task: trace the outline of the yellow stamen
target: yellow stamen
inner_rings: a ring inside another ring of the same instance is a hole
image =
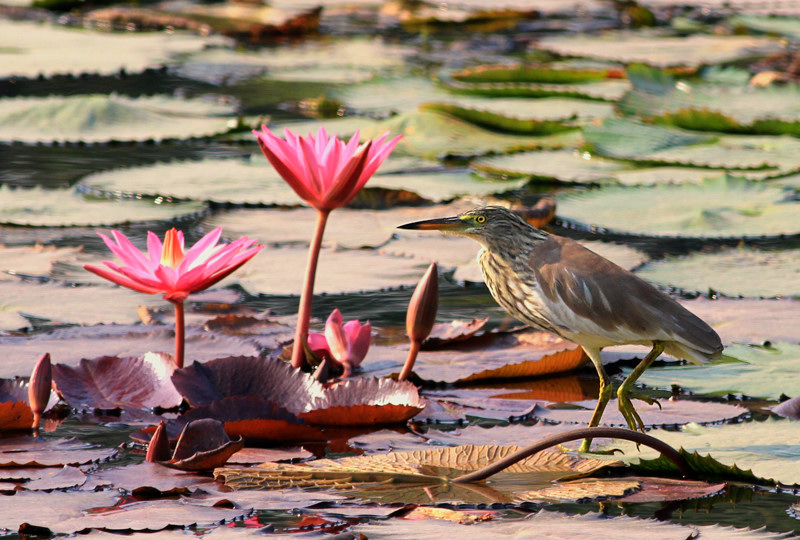
[[[166,233],[163,245],[161,260],[162,265],[176,269],[184,259],[184,253],[178,237],[178,232],[174,227]]]

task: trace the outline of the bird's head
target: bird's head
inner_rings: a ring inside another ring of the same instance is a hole
[[[518,238],[521,232],[529,236],[540,231],[530,226],[522,217],[508,209],[497,206],[485,206],[472,209],[455,216],[421,221],[401,225],[397,228],[420,230],[438,230],[444,233],[469,237],[490,248],[498,243]]]

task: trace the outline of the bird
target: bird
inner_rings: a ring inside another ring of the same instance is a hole
[[[630,429],[644,431],[645,425],[630,400],[633,384],[662,352],[696,364],[720,358],[723,348],[719,335],[707,324],[672,298],[648,282],[569,238],[552,234],[532,226],[514,212],[501,206],[483,206],[466,211],[456,216],[424,220],[400,225],[399,229],[430,230],[471,238],[481,244],[478,260],[486,284],[495,301],[510,314],[528,325],[548,331],[581,346],[596,369],[600,380],[599,398],[589,424],[597,427],[614,389],[601,361],[601,350],[609,345],[638,344],[653,347],[617,389],[618,407]],[[587,452],[592,441],[586,439],[578,450]]]

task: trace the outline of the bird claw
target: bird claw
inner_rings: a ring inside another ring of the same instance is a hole
[[[633,406],[627,394],[618,394],[618,405],[619,409],[630,429],[634,431],[645,431],[645,426],[640,416]]]

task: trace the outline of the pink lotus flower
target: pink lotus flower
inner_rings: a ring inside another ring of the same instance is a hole
[[[265,125],[261,131],[254,130],[261,150],[276,170],[301,198],[317,210],[317,220],[309,250],[308,262],[298,312],[298,323],[294,343],[299,344],[307,342],[316,269],[322,239],[329,212],[350,202],[391,152],[402,136],[397,136],[387,142],[388,132],[376,139],[359,146],[359,135],[358,130],[346,144],[335,136],[329,137],[323,127],[318,130],[316,137],[310,134],[305,139],[285,128],[285,140],[274,135]],[[292,358],[292,367],[301,368],[304,360],[304,347],[294,346]]]
[[[84,265],[85,269],[122,286],[147,294],[164,294],[163,298],[175,304],[176,326],[176,348],[175,361],[178,368],[183,367],[183,342],[184,336],[183,303],[189,294],[203,290],[222,280],[249,260],[264,247],[245,237],[228,244],[218,244],[222,231],[219,227],[204,236],[189,249],[185,250],[183,233],[173,228],[166,232],[163,244],[154,232],[148,232],[147,255],[135,247],[126,236],[116,230],[112,231],[113,240],[99,232],[109,249],[125,264],[119,265],[110,261],[102,261],[109,269],[89,264]]]
[[[347,377],[351,374],[352,370],[359,366],[367,354],[370,345],[371,335],[371,326],[369,322],[363,325],[359,321],[355,320],[343,324],[343,317],[339,309],[334,309],[327,320],[324,334],[314,333],[309,334],[308,339],[309,348],[317,354],[331,358],[344,367],[342,378]]]
[[[359,146],[359,131],[355,132],[347,144],[334,135],[329,138],[323,127],[319,129],[316,137],[310,134],[305,139],[285,128],[285,140],[274,135],[266,126],[262,126],[262,131],[253,130],[257,137],[261,150],[276,170],[301,198],[315,209],[329,211],[347,204],[365,184],[395,147],[401,136],[397,136],[387,142],[388,132],[376,139]]]
[[[87,270],[127,288],[150,294],[163,294],[165,299],[172,302],[183,302],[189,294],[203,290],[215,284],[240,267],[264,247],[259,245],[253,246],[256,241],[243,237],[229,244],[217,244],[223,231],[219,227],[207,234],[189,249],[185,251],[183,233],[173,228],[166,233],[163,245],[157,235],[148,231],[147,254],[143,253],[131,243],[127,237],[118,231],[112,231],[114,240],[99,232],[109,249],[125,264],[118,265],[110,261],[102,261],[112,271],[90,264],[84,266]]]

